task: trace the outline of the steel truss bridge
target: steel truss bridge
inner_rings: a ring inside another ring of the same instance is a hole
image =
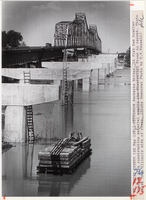
[[[101,53],[102,50],[101,45],[101,39],[99,38],[96,25],[87,25],[86,15],[83,13],[76,13],[75,15],[75,19],[72,21],[64,21],[60,22],[55,25],[54,44],[52,45],[47,45],[43,47],[28,47],[6,48],[2,49],[2,67],[11,67],[9,68],[16,67],[30,67],[32,63],[36,67],[41,67],[41,62],[44,61],[63,61],[63,51],[64,49],[68,49],[68,59],[71,61],[77,61],[79,57],[88,57],[88,55],[93,54],[97,54]]]

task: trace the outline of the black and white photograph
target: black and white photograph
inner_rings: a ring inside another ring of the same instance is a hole
[[[131,50],[130,39],[130,1],[2,1],[1,6],[2,15],[1,26],[1,52],[2,56],[1,69],[2,96],[1,100],[2,146],[1,170],[2,175],[1,188],[3,198],[14,197],[126,197],[130,199],[131,191],[131,69],[130,54]]]

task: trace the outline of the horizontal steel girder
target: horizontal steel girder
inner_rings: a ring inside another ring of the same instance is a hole
[[[32,64],[37,64],[38,62],[54,60],[58,58],[59,59],[63,59],[63,51],[65,47],[63,46],[60,46],[56,47],[39,47],[35,48],[31,47],[17,48],[3,49],[2,52],[2,67],[5,68],[13,67],[17,66],[17,69],[20,65],[21,68],[21,65],[29,63]],[[81,44],[75,47],[70,45],[67,49],[79,49],[77,48],[84,49],[88,49],[98,54],[99,53],[101,53],[92,46],[86,46],[86,47]],[[85,51],[84,52],[85,54]]]

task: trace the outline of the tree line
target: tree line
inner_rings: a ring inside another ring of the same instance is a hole
[[[20,32],[17,32],[13,30],[9,30],[11,31],[2,31],[2,47],[5,48],[15,47],[26,46],[25,41],[24,43],[23,38]]]

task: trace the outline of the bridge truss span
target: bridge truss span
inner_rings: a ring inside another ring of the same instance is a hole
[[[55,26],[54,43],[54,47],[65,47],[65,45],[68,49],[69,47],[74,48],[82,48],[93,49],[98,53],[100,53],[102,51],[101,46],[101,39],[99,38],[96,25],[89,25],[89,28],[87,24],[86,15],[83,13],[76,13],[75,15],[75,19],[72,21],[62,21],[56,24]],[[67,41],[67,45],[66,43]]]
[[[29,68],[34,67],[41,68],[41,62],[46,61],[46,62],[51,61],[63,61],[63,55],[64,49],[68,49],[68,59],[70,59],[70,61],[77,61],[79,57],[80,58],[87,58],[91,54],[97,54],[101,53],[102,49],[101,44],[101,39],[99,38],[96,25],[89,25],[89,28],[87,23],[86,16],[84,13],[76,13],[75,15],[75,19],[72,21],[64,21],[60,22],[55,25],[54,44],[52,45],[47,45],[43,47],[28,47],[30,46],[22,47],[10,47],[8,48],[6,47],[2,49],[2,67],[5,68],[22,68],[24,67]]]

